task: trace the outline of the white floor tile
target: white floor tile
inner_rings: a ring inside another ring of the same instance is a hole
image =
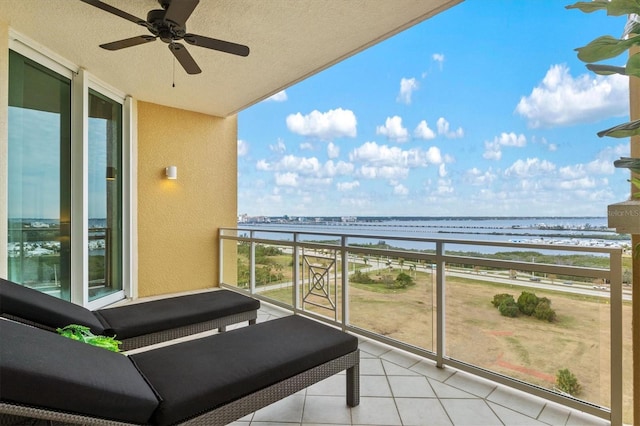
[[[478,397],[474,395],[448,385],[437,381],[432,379],[428,379],[429,382],[438,398],[464,399],[477,399]]]
[[[500,419],[503,422],[505,426],[543,426],[547,424],[537,420],[519,412],[510,409],[492,402],[488,402],[489,406]]]
[[[376,356],[380,356],[390,351],[390,348],[384,345],[375,342],[369,341],[360,341],[359,346],[360,350]]]
[[[382,364],[386,375],[391,376],[417,376],[421,374],[407,368],[403,367],[389,361],[382,360]]]
[[[481,378],[477,377],[461,372],[457,372],[445,381],[445,383],[469,393],[485,398],[495,389],[497,385]]]
[[[435,363],[431,361],[422,361],[410,367],[411,370],[437,380],[443,382],[453,375],[457,371],[450,368],[440,368],[436,367]]]
[[[570,411],[568,408],[559,406],[559,405],[547,403],[540,415],[538,417],[539,420],[548,424],[555,425],[565,425],[569,417]]]
[[[451,421],[439,400],[431,398],[430,399],[418,398],[396,398],[396,404],[400,413],[401,418],[403,425],[412,426],[412,425],[421,426],[427,425],[438,426],[447,426],[452,425]]]
[[[427,379],[421,376],[414,377],[406,376],[389,376],[388,379],[394,397],[397,398],[407,397],[409,398],[413,397],[418,398],[435,398],[436,396]]]
[[[398,351],[390,351],[380,356],[381,359],[389,361],[406,368],[410,367],[421,361],[421,358],[415,355]]]
[[[365,358],[360,360],[360,375],[376,375],[383,376],[385,375],[385,371],[382,365],[382,361],[378,358],[373,358],[369,359]]]
[[[355,425],[402,425],[394,400],[391,398],[377,398],[363,397],[360,401],[360,405],[351,409],[352,417],[352,423]]]
[[[351,408],[347,406],[345,397],[325,396],[314,396],[308,395],[305,403],[302,422],[306,425],[310,423],[325,424],[351,424]]]
[[[499,425],[503,424],[489,407],[484,400],[480,399],[471,400],[467,399],[442,399],[440,401],[455,426],[466,425],[472,426],[485,425]]]
[[[506,388],[500,385],[496,390],[489,395],[487,399],[500,405],[533,418],[538,418],[546,403],[543,400],[516,390]]]
[[[566,424],[568,426],[603,426],[607,425],[607,426],[611,423],[600,418],[595,417],[582,412],[573,411],[570,415],[568,420]]]
[[[360,376],[360,392],[361,396],[374,397],[391,397],[392,395],[386,376]]]

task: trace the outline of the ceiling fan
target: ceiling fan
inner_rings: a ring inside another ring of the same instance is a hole
[[[147,28],[152,35],[143,35],[99,45],[104,49],[112,51],[139,45],[154,41],[158,38],[166,43],[175,57],[188,74],[199,74],[201,70],[184,45],[178,41],[183,40],[189,44],[245,57],[249,55],[249,47],[239,44],[195,34],[187,33],[186,28],[186,22],[198,4],[200,0],[157,0],[162,9],[149,11],[145,20],[132,15],[99,0],[80,0],[83,2]]]

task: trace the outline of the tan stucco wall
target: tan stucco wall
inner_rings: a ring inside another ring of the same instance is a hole
[[[0,241],[3,242],[0,246],[0,277],[8,277],[7,264],[8,255],[7,246],[4,242],[8,241],[7,217],[8,191],[8,165],[7,161],[8,153],[8,55],[8,25],[0,20],[0,225]]]
[[[138,137],[137,177],[138,293],[139,297],[207,288],[218,285],[218,228],[222,226],[236,226],[237,217],[237,117],[220,118],[139,101],[137,105]],[[165,166],[178,166],[178,179],[174,181],[165,178]]]

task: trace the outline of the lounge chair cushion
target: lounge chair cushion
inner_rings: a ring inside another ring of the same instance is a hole
[[[158,397],[137,370],[134,364],[124,355],[76,341],[42,330],[0,318],[0,335],[2,339],[0,346],[0,401],[52,409],[96,417],[143,424],[147,423],[159,402]]]
[[[57,298],[27,287],[0,278],[0,315],[10,315],[41,324],[53,329],[60,328],[73,323],[88,326],[95,335],[104,334],[105,328],[98,318],[89,310],[78,305]]]
[[[164,330],[189,325],[216,319],[237,313],[260,309],[260,304],[258,300],[227,290],[220,290],[174,297],[141,303],[137,303],[114,308],[107,308],[93,312],[106,326],[106,334],[113,335],[120,339],[125,339]]]
[[[169,425],[207,411],[344,355],[357,349],[357,338],[332,328],[299,316],[290,316],[279,319],[205,338],[131,355],[132,359],[163,400],[153,416],[153,422],[162,425]]]

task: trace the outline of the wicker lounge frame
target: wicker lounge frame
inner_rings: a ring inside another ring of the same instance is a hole
[[[346,370],[346,402],[348,406],[353,407],[359,405],[360,396],[359,377],[359,349],[346,355],[320,365],[290,378],[229,403],[181,423],[179,425],[200,426],[225,425],[297,392],[307,387],[341,372]],[[0,425],[5,426],[22,422],[27,418],[49,421],[56,425],[76,424],[80,425],[131,426],[132,424],[38,408],[0,402]]]
[[[122,342],[121,349],[127,351],[213,330],[224,332],[228,326],[246,321],[253,326],[256,322],[260,301],[230,290],[211,291],[165,298],[111,308],[105,308],[94,311],[0,278],[0,316],[15,321],[53,332],[69,324],[77,324],[89,327],[94,333],[114,336]]]
[[[236,324],[247,321],[250,326],[256,324],[257,318],[257,311],[247,311],[207,321],[174,328],[125,339],[120,339],[121,343],[120,348],[123,351],[128,351],[165,342],[189,336],[214,330],[221,332],[225,332],[227,326]],[[1,315],[8,319],[45,330],[55,332],[55,328],[8,314]]]

